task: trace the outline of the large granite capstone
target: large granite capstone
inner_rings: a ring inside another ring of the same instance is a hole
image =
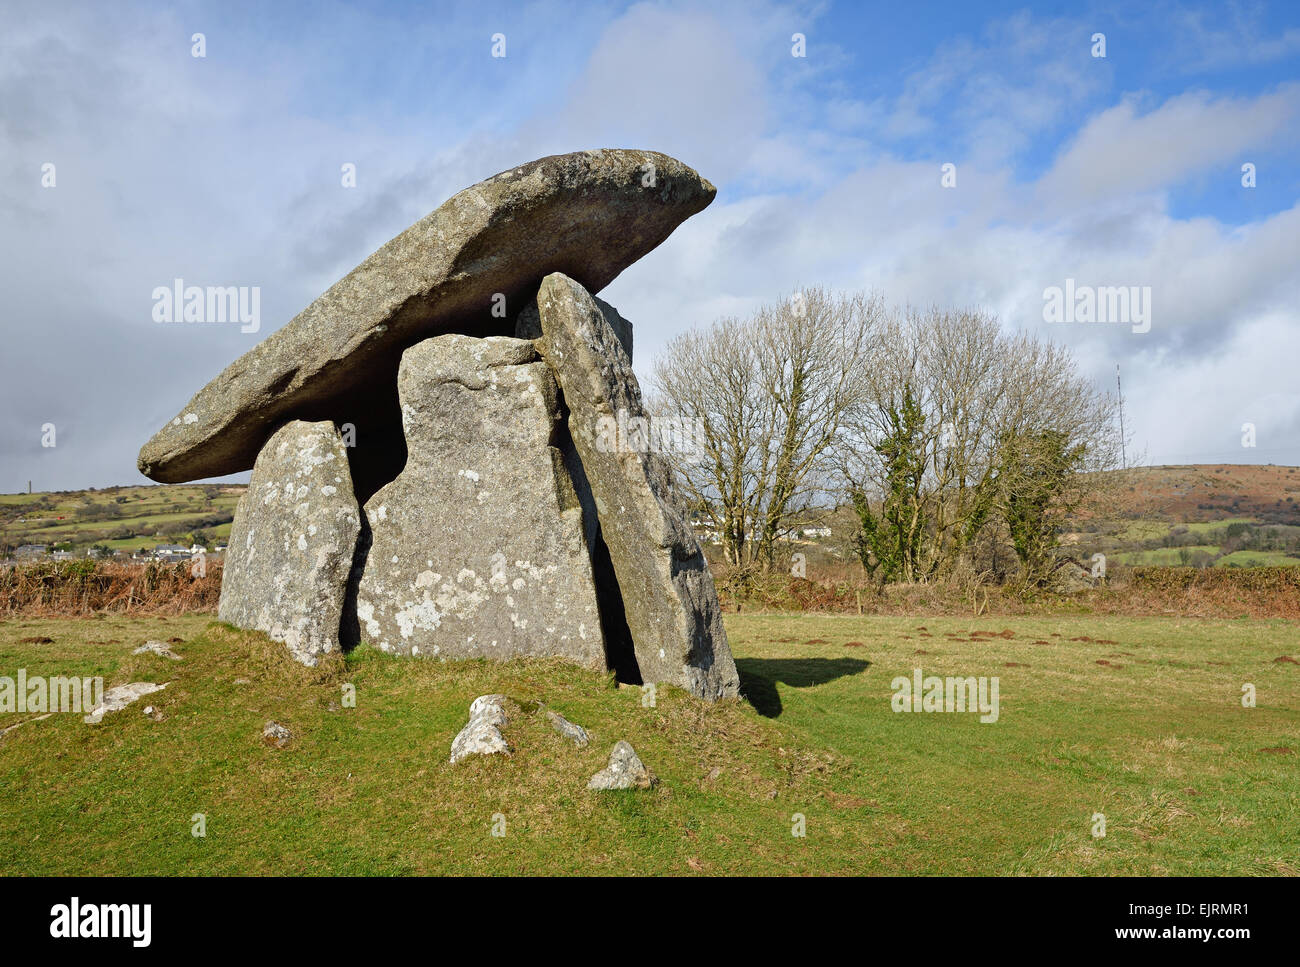
[[[355,427],[354,477],[363,500],[402,466],[395,378],[402,352],[424,337],[452,332],[483,336],[514,334],[513,318],[532,298],[546,273],[562,271],[595,293],[663,240],[685,219],[710,204],[716,189],[683,163],[657,152],[609,149],[550,156],[501,173],[459,193],[379,249],[291,321],[235,361],[206,386],[140,450],[138,465],[143,474],[160,482],[180,482],[250,469],[269,434],[286,419],[329,420]]]

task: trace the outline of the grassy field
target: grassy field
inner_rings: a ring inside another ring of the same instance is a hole
[[[1220,549],[1217,545],[1196,545],[1183,548],[1161,548],[1147,551],[1125,552],[1113,555],[1121,563],[1132,565],[1155,566],[1177,566],[1183,562],[1179,552],[1184,549],[1188,554],[1201,553],[1218,556]],[[1292,559],[1292,563],[1300,564],[1300,560]]]
[[[96,544],[127,552],[168,543],[190,544],[204,521],[221,521],[201,527],[214,542],[226,539],[242,486],[204,485],[153,485],[66,492],[0,495],[0,543],[16,546],[23,544],[63,545],[78,553]]]
[[[1217,559],[1214,566],[1219,567],[1235,566],[1242,567],[1255,567],[1300,566],[1300,560],[1277,551],[1239,550],[1223,556]]]
[[[1224,555],[1218,545],[1192,545],[1181,548],[1161,548],[1147,551],[1123,552],[1114,555],[1115,559],[1124,564],[1150,566],[1178,566],[1184,562],[1183,552],[1189,555],[1209,555],[1214,558],[1213,567],[1289,567],[1300,566],[1300,558],[1289,556],[1281,551],[1259,550],[1238,550]]]
[[[169,681],[169,688],[91,727],[71,713],[23,724],[0,739],[0,872],[5,874],[438,873],[1297,874],[1300,870],[1300,667],[1281,656],[1300,657],[1296,622],[1073,617],[944,619],[729,614],[728,627],[749,700],[708,706],[668,687],[645,709],[640,691],[558,662],[448,663],[394,659],[365,648],[318,671],[295,666],[264,638],[211,624],[208,616],[0,622],[0,675],[103,674],[108,682]],[[976,714],[893,712],[891,680],[920,666],[926,674],[999,677],[999,720],[981,725]],[[474,696],[491,692],[509,694],[521,707],[505,730],[514,754],[447,765],[448,750]],[[652,792],[594,793],[584,787],[618,739],[628,739],[660,781]],[[578,750],[547,727],[536,700],[588,728],[593,744]],[[290,727],[296,738],[282,751],[263,745],[260,730],[272,719]],[[130,652],[148,638],[173,639],[183,662]],[[1256,685],[1259,707],[1242,708],[1242,684]],[[342,707],[343,683],[356,686],[356,708]],[[1106,815],[1106,837],[1091,836],[1092,816]],[[197,813],[206,816],[206,837],[190,835]],[[805,817],[806,837],[792,836],[796,813]],[[29,716],[0,713],[0,730]],[[162,713],[158,722],[141,713],[150,702]]]

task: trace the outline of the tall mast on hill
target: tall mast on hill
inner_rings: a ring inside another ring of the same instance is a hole
[[[1119,412],[1121,435],[1121,453],[1122,469],[1126,469],[1126,453],[1123,402],[1122,388],[1120,376],[1120,366],[1118,362],[1116,364],[1116,371],[1117,391],[1119,403]]]

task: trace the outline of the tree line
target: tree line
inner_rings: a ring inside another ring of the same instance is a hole
[[[703,429],[703,440],[691,453],[667,453],[691,512],[719,535],[724,561],[734,567],[778,567],[794,522],[831,507],[851,507],[857,528],[852,547],[867,572],[880,582],[937,580],[963,574],[1036,586],[1049,581],[1064,520],[1112,487],[1123,454],[1116,421],[1118,399],[1085,379],[1069,350],[1025,333],[1005,333],[995,317],[975,309],[895,308],[873,293],[836,293],[817,287],[761,307],[747,318],[726,317],[673,338],[652,365],[652,412],[694,419]]]

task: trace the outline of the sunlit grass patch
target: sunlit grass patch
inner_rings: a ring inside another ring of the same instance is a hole
[[[1296,652],[1295,622],[1071,617],[972,619],[729,614],[728,625],[748,700],[708,705],[666,686],[646,708],[641,690],[557,660],[446,662],[398,659],[365,647],[309,670],[288,660],[281,645],[198,616],[0,622],[0,673],[103,674],[107,683],[169,680],[168,688],[139,703],[157,706],[157,721],[135,705],[90,727],[69,714],[29,723],[0,738],[0,870],[7,874],[78,873],[668,873],[1083,873],[1260,873],[1284,875],[1295,867],[1294,832],[1300,805],[1300,666],[1273,659]],[[893,712],[891,681],[918,668],[934,676],[998,676],[1001,708],[997,723],[982,725],[974,714]],[[475,696],[504,693],[516,711],[504,731],[512,753],[448,765],[449,750]],[[585,788],[619,739],[627,739],[660,781],[652,790],[597,794]],[[580,749],[548,726],[542,705],[587,728],[592,742]],[[149,638],[176,639],[182,662],[130,652]],[[294,733],[286,749],[268,748],[260,732],[273,719]],[[1242,708],[1242,684],[1255,685],[1258,707]],[[1106,816],[1106,837],[1092,836],[1094,814]],[[199,814],[207,835],[191,835]]]

